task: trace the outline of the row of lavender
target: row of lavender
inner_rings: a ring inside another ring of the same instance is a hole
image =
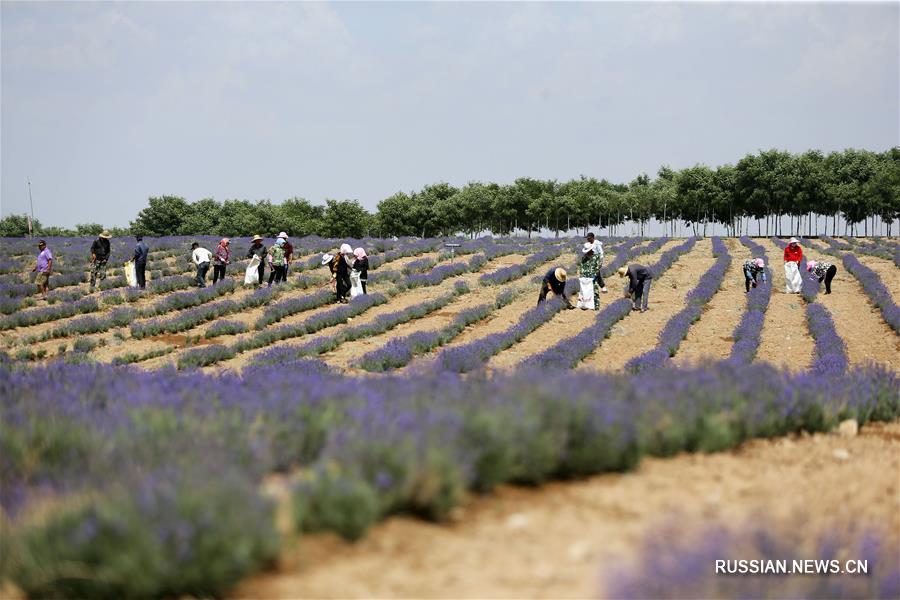
[[[849,366],[849,359],[847,353],[846,345],[835,329],[835,325],[830,313],[824,305],[816,301],[820,285],[819,281],[815,276],[806,274],[806,256],[802,256],[799,266],[802,279],[800,295],[806,303],[806,317],[808,329],[815,342],[815,358],[811,367],[811,371],[818,374],[843,373]],[[771,241],[782,249],[789,245],[785,241],[772,236]]]
[[[643,456],[727,449],[749,438],[831,429],[844,418],[888,420],[900,416],[897,374],[876,367],[852,370],[840,377],[786,374],[765,365],[716,365],[700,370],[665,369],[634,375],[607,375],[528,369],[489,378],[440,373],[411,378],[389,375],[361,380],[327,374],[325,366],[309,359],[248,370],[242,377],[143,371],[111,366],[75,365],[29,368],[0,364],[0,503],[5,513],[1,570],[30,596],[95,597],[220,596],[239,579],[264,566],[279,551],[273,507],[259,495],[260,481],[273,470],[291,474],[295,526],[300,530],[332,530],[352,539],[381,517],[402,511],[440,520],[459,503],[466,489],[487,492],[503,482],[536,484],[544,481],[633,468]]]

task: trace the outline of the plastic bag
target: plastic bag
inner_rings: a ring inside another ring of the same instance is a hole
[[[797,262],[792,261],[785,263],[786,293],[799,293],[802,285],[802,279]]]
[[[251,260],[245,271],[244,285],[256,285],[260,284],[259,275],[258,271],[261,260],[258,255],[254,255]]]
[[[133,260],[128,260],[124,265],[124,269],[127,285],[130,287],[136,287],[138,286],[136,274],[136,268]]]
[[[576,306],[577,308],[594,310],[594,283],[593,278],[585,278],[583,277],[579,279],[580,292]]]

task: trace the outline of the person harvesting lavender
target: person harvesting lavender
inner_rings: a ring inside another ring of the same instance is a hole
[[[632,300],[632,311],[638,311],[645,312],[649,309],[648,305],[649,301],[649,293],[652,281],[652,273],[649,268],[639,264],[633,264],[627,267],[622,267],[617,270],[619,277],[628,277],[628,281],[624,288],[624,296]]]
[[[355,259],[352,268],[351,280],[355,279],[358,283],[362,295],[367,294],[367,274],[369,266],[369,261],[365,250],[361,247],[354,249],[354,255]]]
[[[285,239],[279,236],[276,240],[268,254],[268,262],[272,270],[268,282],[270,288],[273,282],[277,284],[286,280],[286,274],[287,264],[284,247]]]
[[[565,269],[561,267],[556,267],[549,270],[543,277],[538,300],[538,305],[545,301],[548,293],[552,292],[554,296],[562,298],[568,308],[574,308],[565,294],[565,285],[567,278],[567,273]]]
[[[47,296],[49,289],[49,278],[52,272],[54,256],[47,246],[45,240],[39,240],[38,245],[39,253],[36,261],[36,265],[32,271],[37,273],[35,281],[39,292],[41,293],[42,299],[47,300]]]
[[[766,283],[765,262],[761,257],[749,260],[743,262],[743,271],[745,278],[745,291],[748,293],[752,286],[755,289],[760,282]]]
[[[811,273],[813,278],[818,280],[819,283],[825,282],[826,294],[831,294],[831,283],[837,272],[837,267],[829,262],[812,260],[807,262],[807,272]]]
[[[230,243],[229,238],[223,238],[216,247],[213,258],[213,277],[212,282],[214,286],[220,278],[224,282],[226,271],[226,266],[229,265],[231,252],[229,247]]]
[[[598,257],[598,265],[597,274],[595,278],[596,283],[598,284],[601,292],[606,293],[609,291],[608,290],[602,276],[602,269],[604,257],[604,253],[602,243],[598,240],[596,240],[593,232],[589,232],[586,237],[587,241],[592,244],[595,255]]]
[[[584,244],[582,251],[583,257],[579,264],[579,276],[580,292],[577,307],[583,309],[588,309],[599,310],[599,302],[600,286],[597,281],[597,277],[600,269],[600,259],[595,252],[595,246],[589,241]]]
[[[786,293],[800,293],[802,282],[802,278],[799,271],[799,265],[803,258],[803,253],[798,241],[795,237],[789,239],[789,244],[785,247],[783,255],[784,261],[786,284]]]
[[[258,274],[258,278],[257,285],[261,285],[264,279],[265,271],[266,258],[268,250],[262,243],[263,238],[259,235],[255,235],[252,239],[250,248],[247,253],[246,257],[251,259],[255,256],[259,259]]]
[[[104,230],[92,244],[91,249],[91,267],[89,289],[90,293],[94,293],[97,280],[105,280],[106,276],[107,263],[110,255],[110,231]]]
[[[137,283],[141,290],[146,288],[146,267],[149,254],[149,248],[147,244],[143,242],[143,235],[136,235],[135,238],[137,243],[134,249],[133,256],[133,261],[135,269],[135,275]]]
[[[206,287],[206,275],[209,269],[212,258],[212,253],[208,250],[199,246],[199,243],[193,242],[191,247],[192,251],[192,260],[197,268],[196,282],[198,287]]]

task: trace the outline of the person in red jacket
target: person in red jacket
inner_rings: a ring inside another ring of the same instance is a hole
[[[802,285],[802,277],[799,270],[800,263],[803,257],[802,249],[797,239],[792,237],[784,250],[785,277],[786,281],[786,293],[799,293]]]

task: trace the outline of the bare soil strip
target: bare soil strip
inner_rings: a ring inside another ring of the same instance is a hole
[[[612,328],[609,338],[603,340],[599,347],[580,364],[577,368],[604,371],[620,371],[629,360],[655,347],[658,341],[658,335],[671,317],[684,308],[684,297],[696,284],[699,279],[715,262],[710,239],[704,239],[697,242],[692,250],[679,258],[660,278],[652,282],[650,294],[649,311],[645,313],[632,312]],[[617,295],[621,293],[622,283],[617,278],[613,292]],[[641,264],[653,264],[655,259],[651,256]]]
[[[482,286],[476,282],[481,273],[467,281],[472,291],[459,297],[438,311],[425,317],[401,324],[388,331],[378,335],[342,344],[332,351],[322,354],[319,358],[334,366],[346,368],[366,353],[381,347],[391,340],[417,332],[437,330],[447,326],[460,311],[481,304],[492,302],[502,290],[518,282],[511,282],[502,286]],[[493,270],[512,265],[525,263],[525,255],[508,255],[496,258],[491,264]],[[359,319],[355,324],[362,324],[372,319]],[[423,300],[417,297],[415,304]]]
[[[599,595],[599,568],[612,569],[632,559],[642,538],[662,525],[682,524],[682,530],[711,521],[738,524],[760,517],[821,533],[842,528],[854,534],[873,527],[897,538],[900,533],[900,485],[895,475],[900,471],[900,422],[867,425],[853,438],[830,433],[751,441],[730,452],[714,454],[683,454],[667,459],[645,459],[634,473],[596,476],[582,481],[554,483],[535,488],[504,487],[489,497],[471,497],[448,524],[436,524],[395,516],[374,528],[365,539],[352,545],[329,535],[304,536],[287,551],[275,572],[257,575],[236,588],[233,598],[590,598]]]
[[[805,304],[799,294],[785,294],[786,281],[784,273],[783,250],[768,239],[754,239],[766,249],[773,277],[770,283],[773,287],[772,294],[761,336],[760,345],[756,360],[769,362],[779,367],[795,371],[806,370],[812,362],[814,354],[814,341],[808,332],[805,313]]]
[[[750,250],[733,237],[724,240],[731,256],[732,261],[719,290],[706,306],[700,320],[692,325],[685,340],[672,360],[674,365],[683,366],[709,360],[720,360],[729,357],[733,343],[732,333],[744,314],[746,303],[743,272],[742,267],[744,261],[753,258]]]
[[[449,278],[439,285],[412,289],[394,296],[388,303],[374,307],[348,323],[324,329],[316,333],[314,337],[333,335],[345,327],[368,323],[383,314],[395,312],[437,297],[450,291],[457,281],[465,281],[472,289],[478,285],[477,280],[482,274],[491,272],[506,265],[499,260],[506,257],[500,257],[496,260],[488,263],[477,272]],[[252,363],[254,356],[272,347],[272,344],[263,348],[243,353],[231,359],[204,369],[211,373],[229,369],[240,369]],[[327,306],[320,309],[305,312],[283,320],[279,324],[291,324],[304,320],[317,312],[334,308]],[[300,344],[309,340],[302,338],[277,342],[281,344]],[[494,294],[498,293],[502,288],[493,285]],[[356,344],[363,343],[359,340]]]

